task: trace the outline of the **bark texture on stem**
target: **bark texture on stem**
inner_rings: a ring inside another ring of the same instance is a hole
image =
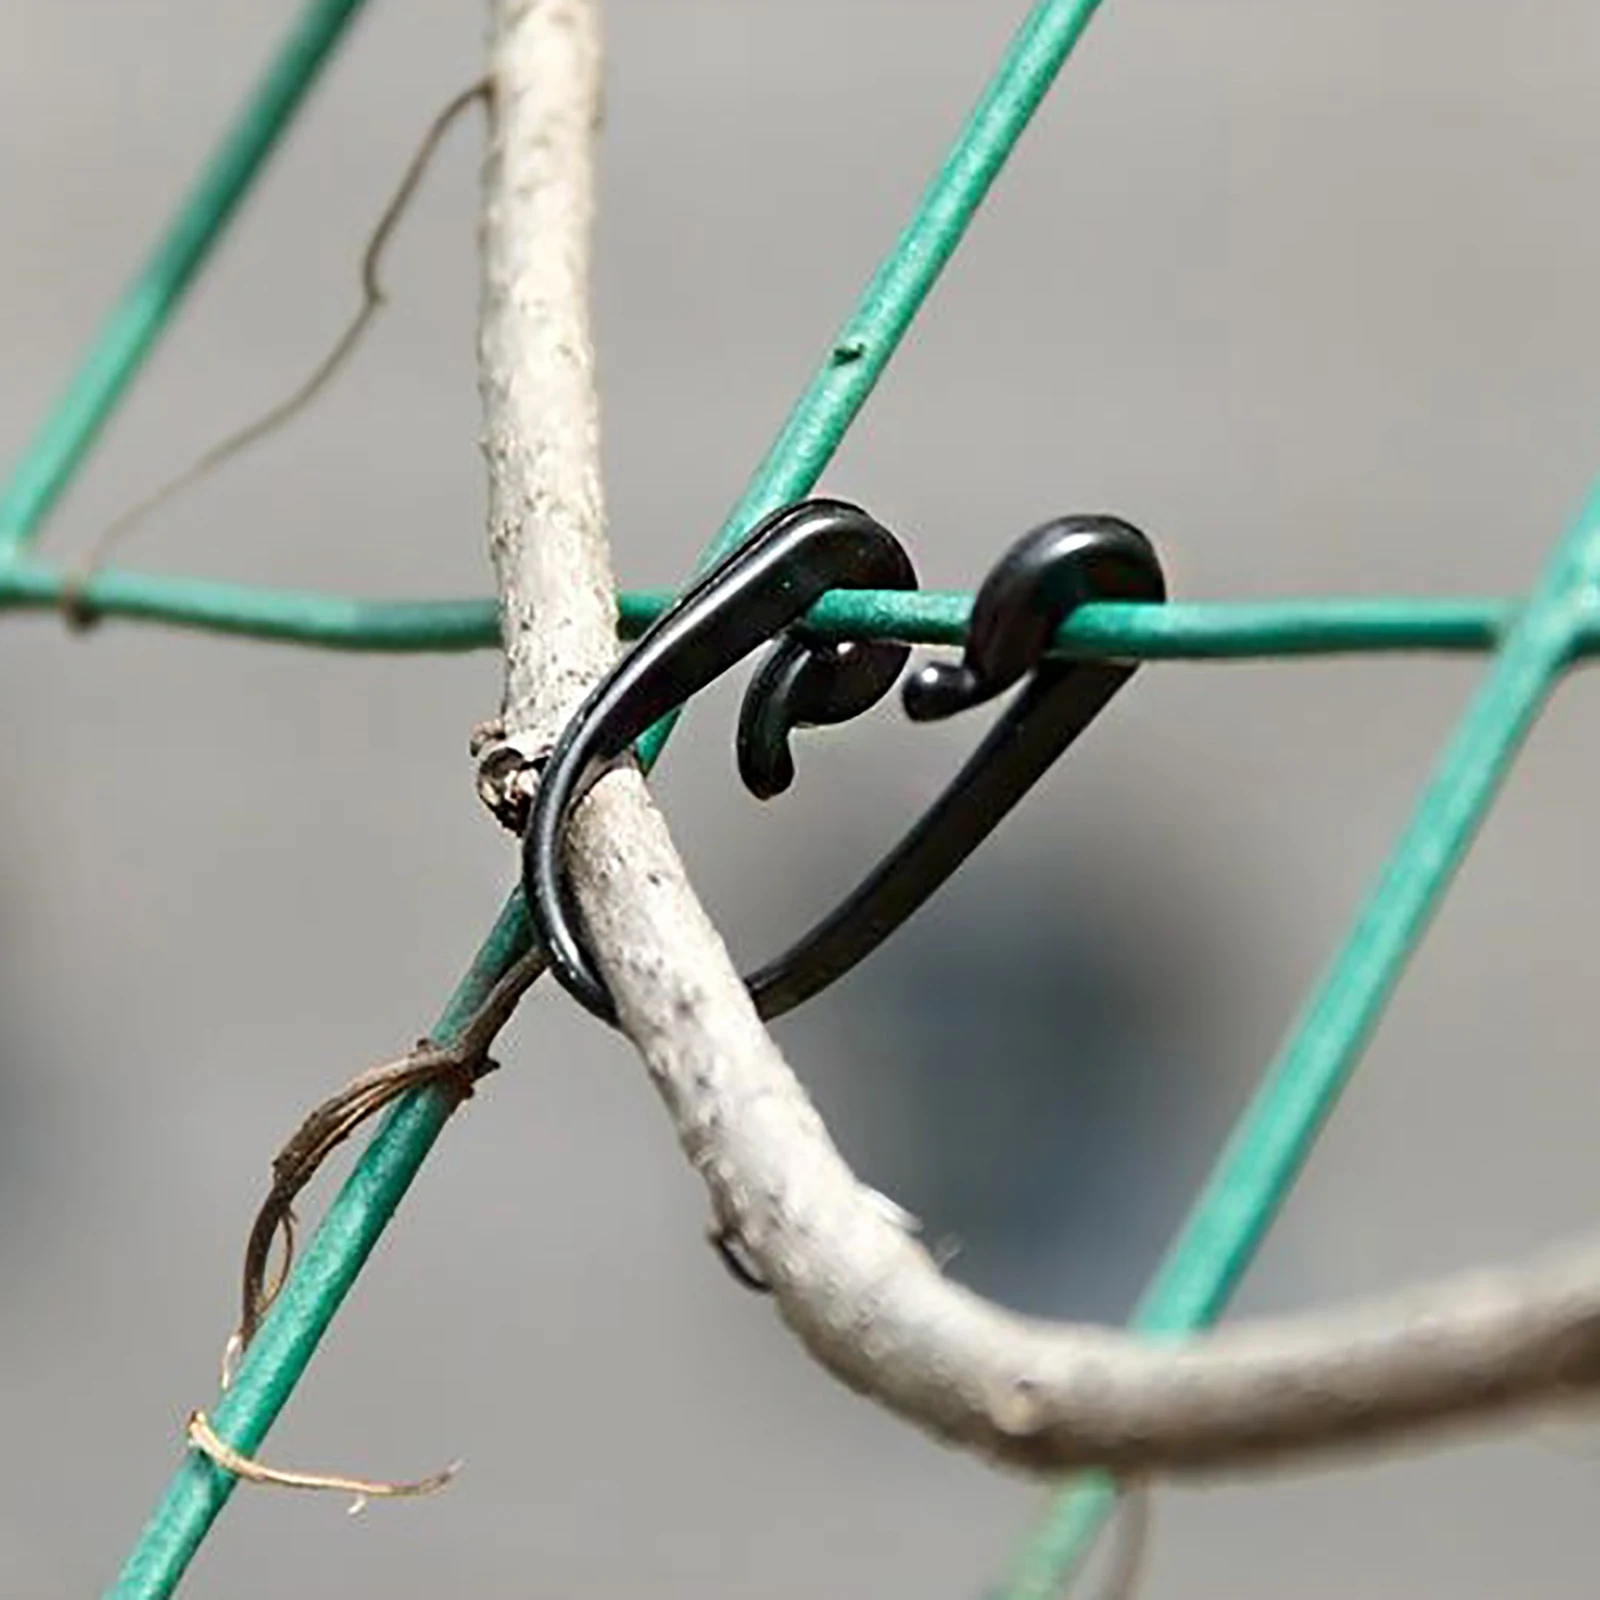
[[[1600,1249],[1436,1284],[1362,1307],[1239,1326],[1162,1348],[1121,1333],[1017,1317],[954,1285],[842,1160],[819,1116],[763,1027],[636,771],[606,776],[576,814],[569,843],[571,877],[624,1027],[638,1048],[716,1212],[772,1287],[778,1310],[816,1358],[850,1385],[938,1436],[1016,1467],[1051,1474],[1092,1466],[1139,1478],[1161,1470],[1220,1470],[1517,1410],[1600,1387]],[[483,375],[493,543],[507,633],[506,739],[526,757],[542,753],[579,697],[613,658],[614,621],[599,483],[597,422],[586,306],[598,52],[594,4],[576,0],[494,0],[496,128],[486,182]]]
[[[481,226],[482,282],[479,365],[489,483],[488,538],[498,581],[506,670],[501,716],[475,740],[484,800],[515,825],[528,764],[546,752],[569,714],[611,663],[616,653],[616,600],[604,530],[594,352],[589,319],[590,246],[594,205],[594,149],[601,102],[601,51],[597,6],[587,0],[497,0],[492,7],[491,122]]]
[[[1338,1311],[1241,1325],[1162,1350],[1121,1332],[1028,1319],[1006,1312],[944,1278],[927,1252],[895,1224],[844,1163],[817,1114],[757,1018],[638,778],[613,777],[573,828],[573,860],[586,919],[622,1017],[671,1113],[685,1152],[708,1186],[719,1222],[733,1228],[772,1289],[782,1315],[816,1357],[850,1385],[940,1436],[1017,1467],[1053,1474],[1090,1466],[1141,1476],[1157,1470],[1230,1469],[1278,1456],[1396,1436],[1425,1424],[1477,1417],[1600,1385],[1600,1253],[1591,1248],[1513,1270],[1480,1272]]]

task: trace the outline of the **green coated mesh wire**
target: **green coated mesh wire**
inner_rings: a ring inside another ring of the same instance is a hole
[[[172,317],[187,290],[361,6],[364,0],[324,0],[307,5],[151,254],[107,316],[77,373],[0,495],[0,552],[26,545],[85,460],[110,415]]]
[[[1530,595],[1518,601],[1397,599],[1085,607],[1061,633],[1061,650],[1175,660],[1410,650],[1492,652],[1492,662],[1355,921],[1241,1119],[1139,1308],[1135,1326],[1154,1335],[1190,1332],[1216,1320],[1261,1243],[1539,711],[1572,660],[1600,649],[1600,627],[1590,598],[1600,577],[1600,489],[1593,491]],[[719,556],[767,511],[810,490],[867,398],[1029,120],[1094,14],[1100,0],[1038,0],[914,212],[703,559]],[[64,601],[62,573],[25,553],[333,50],[362,0],[309,0],[268,71],[153,254],[104,324],[82,367],[0,497],[0,610],[50,609]],[[447,1099],[422,1090],[392,1110],[329,1209],[212,1418],[218,1432],[245,1453],[258,1449],[450,1114]],[[95,577],[83,598],[94,614],[340,649],[400,652],[490,649],[499,643],[492,601],[362,601],[110,571]],[[230,1494],[235,1479],[188,1451],[111,1592],[122,1597],[169,1595]],[[1064,1489],[1021,1552],[1001,1591],[1010,1600],[1054,1594],[1105,1519],[1115,1491],[1094,1479]],[[969,597],[917,593],[832,595],[814,611],[815,624],[840,635],[945,645],[962,639]],[[435,1036],[449,1042],[530,941],[520,897],[511,896],[444,1009]],[[624,595],[623,631],[636,634],[669,597]],[[653,760],[671,729],[654,729],[645,754]]]

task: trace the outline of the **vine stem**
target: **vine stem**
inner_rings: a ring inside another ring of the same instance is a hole
[[[1412,1434],[1427,1425],[1510,1412],[1600,1385],[1600,1247],[1517,1269],[1478,1273],[1367,1305],[1231,1327],[1181,1344],[1013,1315],[944,1278],[931,1256],[852,1172],[759,1018],[718,934],[700,905],[639,771],[621,768],[604,777],[576,813],[568,840],[570,879],[625,1030],[639,1051],[722,1231],[738,1239],[786,1322],[816,1359],[850,1386],[942,1438],[1014,1467],[1048,1475],[1090,1467],[1143,1477],[1164,1471],[1213,1471]],[[589,331],[587,268],[600,51],[596,0],[496,0],[495,115],[484,212],[484,318],[480,345],[491,485],[491,538],[501,590],[507,661],[504,741],[535,758],[615,654],[615,616],[599,479],[599,440]],[[1502,666],[1571,645],[1525,619],[1508,642]]]

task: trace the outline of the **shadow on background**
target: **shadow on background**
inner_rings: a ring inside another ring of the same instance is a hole
[[[975,869],[899,933],[841,993],[832,1021],[860,1070],[823,1088],[843,1140],[874,1182],[921,1218],[930,1244],[952,1250],[949,1272],[975,1289],[1026,1311],[1113,1319],[1125,1313],[1225,1122],[1237,1074],[1216,1070],[1230,1004],[1224,940],[1161,890],[1161,864],[1129,834],[1108,840],[1103,825],[1099,837],[1007,873]]]

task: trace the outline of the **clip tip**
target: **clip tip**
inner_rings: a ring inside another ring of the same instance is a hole
[[[962,711],[986,698],[976,673],[964,663],[932,662],[922,666],[905,681],[902,688],[902,702],[907,715],[912,721],[923,722],[943,719]]]
[[[760,801],[770,801],[788,790],[795,780],[796,772],[785,729],[749,728],[742,727],[736,753],[739,775],[747,791]]]

